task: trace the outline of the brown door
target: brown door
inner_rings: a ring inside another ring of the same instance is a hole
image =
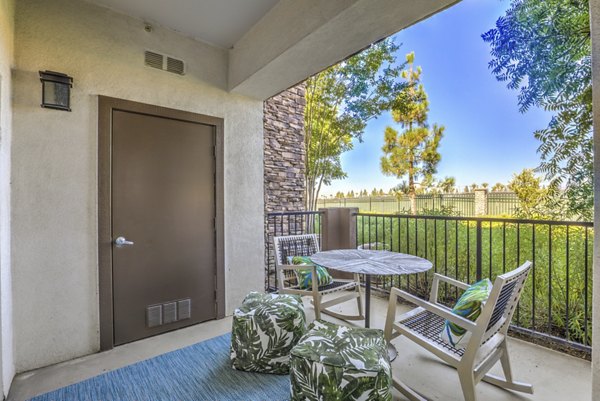
[[[216,318],[215,279],[216,268],[215,213],[215,187],[214,126],[124,111],[112,110],[112,232],[114,345],[121,344],[204,321]]]

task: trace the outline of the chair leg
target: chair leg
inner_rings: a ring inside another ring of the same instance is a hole
[[[393,327],[394,320],[396,315],[397,301],[397,297],[394,291],[394,288],[391,289],[389,299],[386,320],[385,324],[384,333],[385,338],[388,343],[394,338]]]
[[[474,374],[472,368],[459,368],[457,369],[465,401],[476,401],[475,385]]]
[[[504,389],[533,394],[533,388],[532,384],[515,381],[513,379],[507,344],[505,340],[501,346],[502,350],[502,354],[500,358],[501,367],[502,367],[504,375],[504,379],[498,376],[489,373],[483,376],[481,380]]]
[[[363,316],[363,297],[362,290],[359,283],[359,285],[357,285],[356,290],[358,293],[357,301],[358,311],[358,315]],[[355,281],[360,282],[359,275],[355,274]]]
[[[321,309],[320,294],[315,294],[317,295],[313,295],[313,304],[315,316],[315,320],[317,320],[321,319]]]
[[[509,357],[507,344],[505,339],[503,343],[502,348],[502,355],[500,359],[501,364],[505,378],[508,382],[512,382],[513,381],[512,374]]]

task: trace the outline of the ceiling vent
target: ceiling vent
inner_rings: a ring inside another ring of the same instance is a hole
[[[150,67],[159,69],[173,73],[181,75],[185,75],[185,65],[183,61],[178,59],[173,58],[162,54],[150,51],[145,51],[145,65]]]

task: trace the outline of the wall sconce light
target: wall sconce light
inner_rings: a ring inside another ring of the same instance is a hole
[[[42,83],[42,102],[41,107],[67,111],[71,111],[70,104],[70,89],[72,88],[73,78],[65,74],[51,71],[39,71],[40,76],[40,80]]]

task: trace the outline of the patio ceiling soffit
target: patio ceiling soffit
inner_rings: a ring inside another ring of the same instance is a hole
[[[228,78],[230,91],[259,99],[266,99],[290,87],[312,75],[370,45],[455,4],[460,0],[330,0],[326,1],[312,0],[299,1],[281,0],[229,50],[229,71]]]

